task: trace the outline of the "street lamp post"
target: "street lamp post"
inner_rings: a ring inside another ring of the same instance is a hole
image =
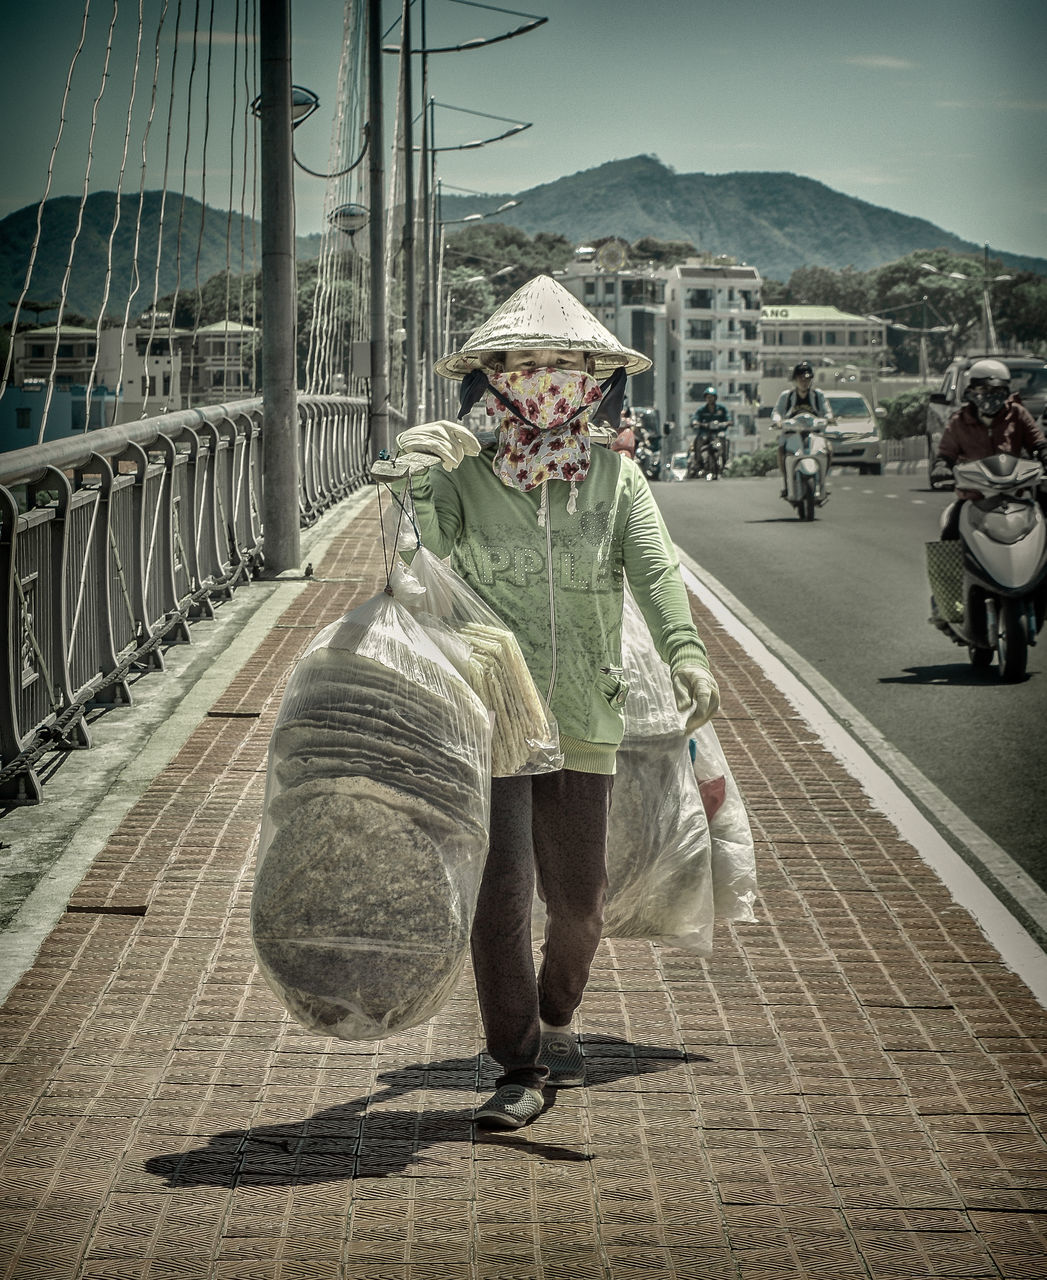
[[[449,317],[449,296],[445,298],[444,274],[446,242],[446,227],[479,222],[518,206],[519,201],[511,200],[487,212],[470,214],[458,219],[438,220],[439,230],[436,270],[434,274],[436,281],[434,314],[439,317],[446,308]],[[434,330],[432,345],[427,354],[427,361],[431,367],[436,358],[436,343]],[[437,182],[437,209],[439,207],[442,184]],[[508,268],[503,268],[494,275],[502,274]],[[445,327],[445,345],[447,340]]]
[[[918,328],[905,323],[871,315],[869,319],[882,323],[893,329],[903,332],[914,332],[919,334],[919,370],[921,382],[925,384],[928,376],[927,334],[950,332],[951,326],[946,324],[926,295],[918,302],[895,307],[882,308],[886,313],[905,312],[920,309],[922,321]],[[927,313],[929,306],[941,323],[933,326],[927,326]]]
[[[982,313],[983,349],[986,354],[998,354],[999,346],[991,309],[990,284],[1012,280],[1011,274],[1001,274],[990,276],[988,263],[989,245],[984,244],[981,279],[982,293]],[[929,263],[924,262],[919,264],[922,269],[930,273],[957,280],[973,280],[977,278],[958,271],[945,272]]]
[[[291,24],[289,0],[262,0],[260,11],[260,93],[257,105],[261,131],[263,363],[263,501],[264,551],[267,574],[275,575],[298,566],[300,558],[299,477],[296,359],[296,275],[294,229],[294,185],[292,156],[293,102],[291,80]]]

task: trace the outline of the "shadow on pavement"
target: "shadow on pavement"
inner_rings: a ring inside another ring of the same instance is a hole
[[[970,664],[955,663],[905,668],[905,674],[879,678],[879,684],[908,685],[946,685],[958,687],[980,687],[1002,683],[996,667],[978,668]],[[1031,672],[1026,675],[1025,680],[1036,674]],[[1014,681],[1018,685],[1024,681]]]
[[[593,1159],[590,1153],[561,1145],[529,1141],[527,1129],[509,1132],[473,1130],[473,1107],[432,1110],[368,1110],[373,1106],[422,1089],[466,1092],[491,1091],[494,1074],[487,1059],[475,1056],[414,1064],[379,1074],[380,1090],[295,1120],[215,1134],[202,1147],[159,1154],[145,1161],[145,1171],[164,1180],[167,1187],[303,1185],[349,1178],[395,1176],[410,1168],[422,1175],[429,1164],[435,1173],[447,1165],[446,1143],[509,1144],[548,1161],[581,1162]],[[709,1059],[660,1046],[636,1045],[610,1037],[584,1037],[590,1087],[667,1070],[684,1063]],[[547,1088],[544,1113],[555,1105],[558,1091]],[[444,1149],[428,1158],[425,1150],[437,1145]]]

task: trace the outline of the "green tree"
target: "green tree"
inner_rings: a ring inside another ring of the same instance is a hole
[[[1033,354],[1047,356],[1047,278],[1029,273],[1020,273],[1007,285],[998,305],[994,309],[995,319],[1002,344],[1026,349]]]
[[[689,258],[698,256],[698,248],[689,241],[675,240],[663,240],[652,237],[642,237],[631,245],[630,259],[636,264],[650,261],[659,266],[668,267],[684,261]]]
[[[563,236],[540,232],[533,240],[520,229],[498,223],[475,223],[446,237],[444,252],[445,279],[449,271],[460,269],[471,275],[484,275],[491,284],[496,305],[508,297],[530,279],[539,274],[551,274],[562,269],[573,257],[574,248]]]
[[[778,306],[787,305],[789,292],[786,283],[772,278],[764,278],[761,285],[761,300],[763,306]]]
[[[931,389],[922,387],[908,390],[889,400],[881,400],[881,404],[886,408],[887,414],[882,423],[882,433],[885,439],[896,439],[925,434],[926,412]]]
[[[860,272],[849,266],[840,271],[820,266],[805,266],[792,273],[788,286],[789,302],[795,304],[834,306],[847,314],[866,315],[869,311],[869,284],[867,273]]]

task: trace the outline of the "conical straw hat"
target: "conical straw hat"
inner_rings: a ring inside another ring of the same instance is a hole
[[[644,372],[652,363],[648,357],[623,345],[577,298],[552,278],[543,275],[535,278],[523,286],[500,306],[469,338],[458,351],[445,355],[434,364],[435,371],[446,378],[462,378],[465,373],[482,365],[485,357],[502,351],[547,348],[585,351],[594,359],[596,376],[605,376],[620,366],[629,374]]]

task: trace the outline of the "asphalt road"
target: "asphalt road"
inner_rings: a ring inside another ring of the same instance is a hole
[[[995,664],[987,672],[971,667],[966,652],[928,624],[929,594],[925,579],[923,542],[937,537],[938,518],[952,496],[928,489],[925,474],[860,477],[850,469],[831,477],[832,497],[811,525],[799,521],[779,495],[777,478],[659,483],[652,486],[675,542],[775,634],[815,668],[927,778],[1038,882],[1047,888],[1047,637],[1030,650],[1026,681],[1010,685],[1000,682]]]

